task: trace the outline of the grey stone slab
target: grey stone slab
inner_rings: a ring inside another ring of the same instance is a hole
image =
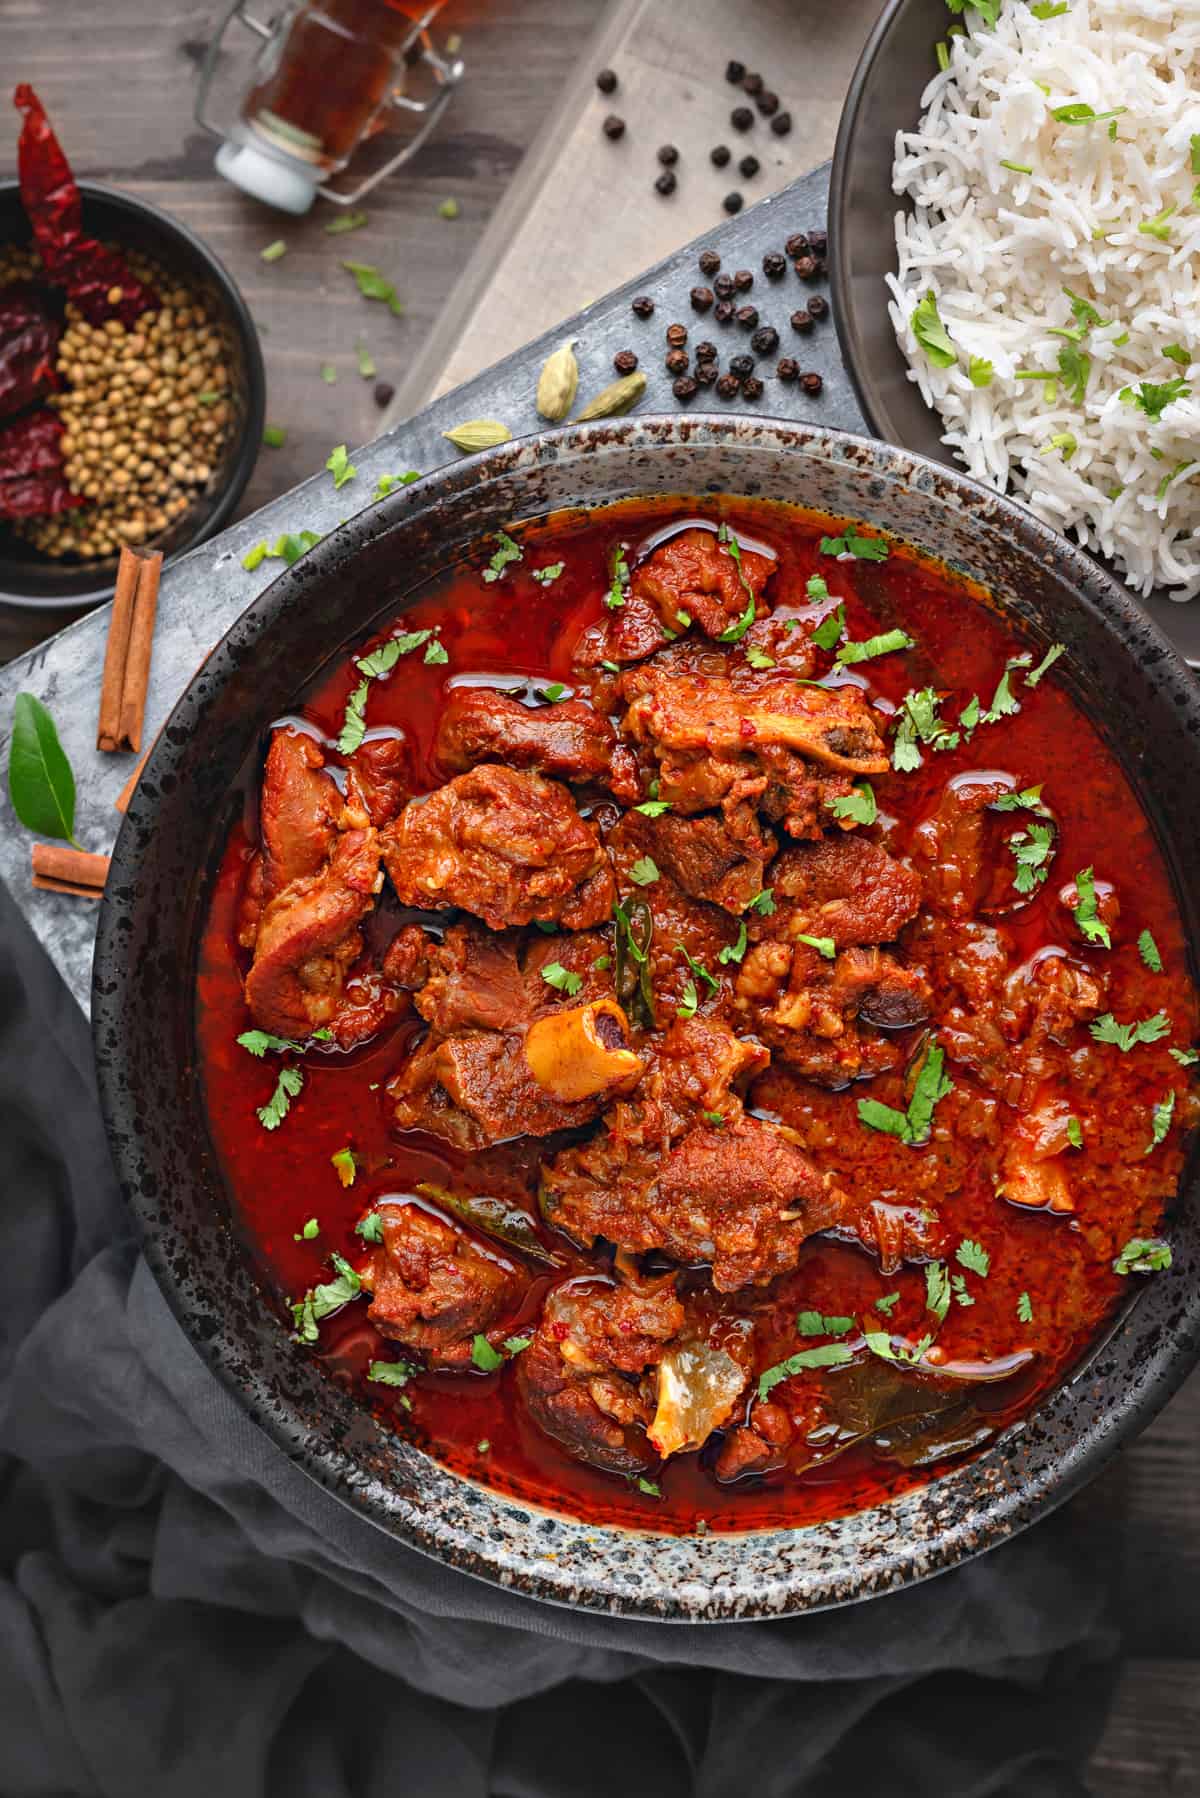
[[[745,266],[756,273],[752,301],[780,334],[779,351],[759,359],[767,390],[753,409],[769,416],[821,421],[854,431],[864,428],[829,317],[801,337],[791,330],[788,317],[814,291],[791,274],[771,282],[761,272],[762,255],[796,231],[824,224],[829,172],[827,164],[698,240],[353,454],[358,477],[335,492],[330,474],[321,472],[164,571],[143,740],[149,744],[204,657],[283,566],[270,559],[248,574],[241,563],[251,546],[303,528],[328,533],[370,500],[380,474],[415,469],[427,474],[456,456],[440,433],[465,419],[494,416],[518,436],[542,428],[533,403],[537,376],[546,353],[567,336],[577,339],[581,397],[591,396],[615,378],[611,359],[620,348],[635,348],[649,383],[639,412],[679,410],[664,363],[666,324],[686,322],[692,343],[708,338],[718,344],[723,361],[747,347],[748,332],[692,312],[687,294],[706,280],[695,265],[699,243],[716,247],[727,270]],[[100,754],[93,745],[108,617],[105,606],[0,670],[0,763],[6,766],[13,702],[20,691],[33,692],[50,710],[75,773],[78,797],[76,834],[86,849],[109,852],[120,820],[113,804],[134,765],[133,757]],[[91,902],[33,889],[29,874],[30,837],[12,813],[6,789],[0,803],[0,878],[4,879],[84,1011],[89,1008],[92,957],[98,907]],[[774,378],[775,361],[786,353],[823,375],[824,391],[816,400]],[[630,299],[641,292],[656,300],[654,317],[641,322],[630,312]],[[711,388],[698,394],[692,406],[724,410]],[[727,409],[752,409],[739,399]]]

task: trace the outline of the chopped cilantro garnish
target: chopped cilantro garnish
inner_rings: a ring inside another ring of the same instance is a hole
[[[956,1260],[964,1267],[982,1277],[987,1277],[990,1267],[990,1256],[977,1241],[963,1238],[955,1252]]]
[[[683,1019],[687,1019],[695,1015],[699,1004],[699,999],[696,985],[694,980],[689,978],[684,985],[682,998],[677,1008],[677,1016]]]
[[[547,586],[557,580],[564,573],[565,565],[564,561],[529,570],[533,579],[543,586]]]
[[[938,716],[940,697],[931,687],[906,694],[897,713],[897,723],[893,754],[893,767],[898,771],[912,771],[923,765],[918,743],[926,744],[936,752],[949,750],[958,746],[961,733],[948,729]]]
[[[504,1339],[504,1349],[510,1356],[514,1356],[522,1352],[532,1344],[533,1340],[532,1334],[522,1336],[511,1336]]]
[[[449,659],[448,653],[439,638],[435,636],[427,644],[423,658],[424,664],[447,664]]]
[[[257,1116],[264,1129],[272,1131],[279,1126],[289,1111],[291,1100],[298,1096],[303,1086],[303,1074],[299,1068],[285,1067],[280,1070],[273,1093],[267,1104],[257,1109]]]
[[[351,210],[339,214],[324,225],[325,233],[332,235],[344,234],[365,226],[368,221],[368,214],[364,211]]]
[[[1042,810],[1042,785],[1040,785],[1001,795],[991,802],[990,809],[1005,812],[1026,809],[1037,811]]]
[[[1054,832],[1051,826],[1034,822],[1030,824],[1028,832],[1018,832],[1009,839],[1009,847],[1015,858],[1017,865],[1012,885],[1019,894],[1028,895],[1047,879],[1053,854]]]
[[[341,265],[354,276],[360,295],[368,299],[381,301],[387,304],[394,316],[402,316],[404,309],[393,284],[389,281],[373,266],[346,260]]]
[[[753,669],[762,670],[775,666],[775,661],[773,657],[758,645],[752,644],[747,647],[746,654],[748,663]]]
[[[869,825],[875,822],[878,812],[877,804],[872,786],[866,781],[858,782],[851,794],[835,797],[830,803],[829,809],[834,817],[840,820],[848,820],[861,825]]]
[[[636,812],[651,818],[658,818],[671,809],[672,802],[665,801],[658,799],[652,799],[640,803],[633,808]]]
[[[968,370],[969,379],[976,388],[987,388],[992,382],[994,371],[992,361],[972,354],[969,361]]]
[[[1169,1034],[1171,1027],[1170,1018],[1160,1010],[1148,1018],[1123,1024],[1118,1023],[1111,1011],[1094,1020],[1089,1027],[1092,1037],[1098,1042],[1116,1046],[1126,1054],[1139,1044],[1150,1044]]]
[[[898,1290],[873,1301],[872,1309],[889,1317],[901,1295]]]
[[[1164,1271],[1172,1266],[1172,1252],[1170,1246],[1162,1239],[1133,1237],[1126,1243],[1113,1263],[1113,1271],[1119,1275]]]
[[[728,643],[739,641],[753,623],[756,615],[756,604],[753,594],[751,594],[742,613],[737,620],[718,635],[717,641]]]
[[[395,1387],[404,1387],[419,1370],[414,1365],[401,1361],[392,1362],[380,1361],[372,1361],[368,1366],[367,1377],[372,1382]]]
[[[889,548],[885,540],[848,533],[839,537],[823,537],[820,542],[821,553],[873,561],[881,561],[888,558]]]
[[[847,1334],[855,1326],[853,1317],[836,1315],[827,1317],[817,1310],[807,1310],[799,1313],[797,1320],[797,1332],[804,1337],[827,1335],[840,1336]]]
[[[1078,447],[1078,439],[1071,433],[1065,432],[1054,435],[1039,453],[1045,456],[1059,451],[1064,461],[1068,461]]]
[[[981,709],[981,703],[977,694],[972,696],[960,714],[958,722],[964,736],[965,741],[970,742],[973,733],[980,721]]]
[[[914,336],[936,368],[952,367],[957,362],[957,351],[940,317],[934,292],[931,288],[915,307],[910,320]]]
[[[1171,230],[1170,222],[1179,208],[1175,205],[1168,205],[1151,219],[1140,222],[1137,228],[1140,234],[1151,236],[1161,242],[1169,241]]]
[[[915,640],[901,629],[894,629],[864,640],[849,641],[838,651],[836,659],[839,664],[846,665],[855,664],[890,653],[915,647]]]
[[[599,664],[605,671],[616,674],[620,673],[620,665],[612,660],[604,660]]]
[[[330,1159],[342,1186],[348,1188],[353,1186],[358,1171],[352,1150],[348,1146],[332,1154]]]
[[[1163,346],[1162,355],[1184,367],[1190,366],[1191,358],[1189,353],[1181,344],[1174,343]]]
[[[951,1279],[951,1286],[955,1300],[960,1306],[968,1308],[974,1305],[975,1299],[967,1290],[965,1276],[961,1274],[952,1274]]]
[[[891,1362],[909,1365],[918,1365],[933,1343],[933,1336],[928,1334],[911,1344],[894,1344],[890,1334],[883,1332],[864,1332],[864,1339],[867,1346],[874,1355]]]
[[[831,650],[835,648],[845,630],[844,604],[839,604],[835,610],[826,616],[811,632],[811,639],[815,646],[824,650]]]
[[[1068,1140],[1072,1147],[1079,1151],[1083,1148],[1084,1142],[1081,1123],[1077,1117],[1071,1116],[1067,1121],[1067,1130]]]
[[[705,1111],[702,1115],[709,1124],[717,1128],[723,1127],[727,1121],[726,1115],[718,1111]]]
[[[635,1482],[638,1492],[654,1498],[662,1498],[661,1489],[658,1484],[642,1476],[637,1476]]]
[[[926,1266],[926,1309],[936,1317],[939,1323],[945,1320],[951,1301],[951,1288],[949,1271],[941,1261],[931,1263]]]
[[[1049,669],[1065,651],[1066,646],[1062,643],[1055,643],[1048,650],[1040,663],[1025,675],[1025,684],[1030,688],[1035,688]]]
[[[1008,159],[1000,159],[1000,166],[1012,172],[1031,176],[1033,172],[1033,165],[1019,163]]]
[[[566,969],[558,961],[545,965],[541,970],[541,977],[551,987],[564,993],[569,997],[574,996],[581,989],[583,982],[582,976]]]
[[[380,1214],[375,1210],[365,1215],[355,1226],[355,1233],[361,1236],[363,1240],[375,1244],[379,1244],[383,1242],[382,1220]]]
[[[302,1227],[301,1231],[293,1234],[293,1241],[313,1241],[319,1234],[320,1227],[318,1219],[314,1217],[307,1220]]]
[[[719,979],[711,974],[704,964],[693,957],[683,944],[679,942],[677,946],[683,956],[691,974],[705,982],[713,992],[719,990],[720,983]]]
[[[236,1039],[237,1044],[259,1059],[269,1051],[280,1053],[288,1051],[304,1053],[308,1045],[303,1042],[282,1038],[257,1029],[242,1032]],[[331,1034],[326,1028],[315,1032],[310,1040],[328,1040]]]
[[[938,1044],[931,1044],[924,1057],[914,1083],[907,1110],[903,1112],[872,1099],[858,1100],[857,1113],[860,1121],[874,1130],[895,1136],[910,1146],[921,1146],[929,1140],[934,1110],[938,1102],[954,1090],[953,1083],[943,1072],[944,1052]]]
[[[340,488],[354,478],[357,472],[356,467],[349,461],[346,444],[339,444],[331,452],[324,467],[333,474],[335,490]]]
[[[268,423],[263,429],[262,440],[265,447],[280,448],[286,444],[286,430],[282,427]]]
[[[655,883],[660,877],[660,872],[656,864],[651,857],[647,855],[636,860],[629,870],[629,877],[639,888]]]
[[[829,591],[826,581],[820,575],[814,574],[807,579],[806,590],[808,600],[812,602],[819,602],[829,598]]]
[[[769,916],[775,913],[776,907],[773,895],[773,888],[769,887],[759,891],[749,902],[749,908],[762,916]]]
[[[1129,386],[1121,389],[1119,397],[1126,403],[1140,408],[1148,418],[1155,422],[1159,421],[1167,406],[1181,398],[1190,396],[1191,389],[1182,377],[1173,377],[1164,383],[1156,384],[1143,381],[1136,388]]]
[[[264,541],[260,541],[257,545],[253,546],[242,559],[242,568],[248,572],[256,570],[267,557],[269,553],[268,544]]]
[[[1118,107],[1107,111],[1097,112],[1088,103],[1076,102],[1051,109],[1051,117],[1057,122],[1069,124],[1100,122],[1114,119],[1127,111],[1126,107]]]
[[[340,1254],[334,1252],[331,1257],[336,1275],[333,1281],[316,1286],[291,1307],[298,1335],[302,1341],[311,1343],[318,1340],[317,1324],[324,1318],[339,1310],[358,1296],[361,1290],[361,1282],[356,1272]]]
[[[743,919],[739,923],[738,936],[733,944],[728,944],[719,951],[718,960],[723,965],[740,964],[744,957],[748,942],[748,935],[745,923]]]
[[[760,1375],[758,1385],[758,1398],[764,1400],[777,1384],[803,1371],[846,1364],[853,1359],[851,1350],[843,1343],[826,1343],[813,1348],[800,1350],[782,1361],[764,1370]]]
[[[1093,870],[1090,866],[1076,873],[1075,884],[1078,900],[1073,910],[1074,919],[1088,942],[1100,944],[1106,949],[1111,949],[1111,936],[1108,928],[1099,917],[1095,890]]]
[[[1168,1051],[1178,1064],[1185,1067],[1195,1066],[1200,1061],[1200,1052],[1193,1048],[1181,1049],[1171,1046]]]
[[[812,947],[825,959],[833,960],[836,952],[835,938],[827,937],[820,937],[812,935],[798,934],[795,940]]]
[[[1019,1322],[1026,1324],[1031,1323],[1034,1317],[1032,1302],[1028,1291],[1022,1291],[1017,1300],[1016,1312]]]
[[[1163,972],[1163,965],[1160,952],[1152,934],[1148,928],[1142,931],[1138,938],[1138,948],[1142,961],[1149,971],[1157,974]]]
[[[609,555],[611,578],[610,588],[604,599],[605,606],[613,610],[623,608],[628,597],[631,576],[623,544],[618,543],[613,545]]]
[[[377,500],[387,497],[396,486],[407,486],[420,479],[420,472],[415,470],[410,470],[398,475],[384,473],[378,477],[375,492],[373,498]]]
[[[487,568],[482,571],[482,577],[485,583],[492,583],[501,578],[507,565],[522,560],[522,550],[509,534],[501,529],[495,533],[495,540],[499,546],[491,558]]]
[[[1152,1115],[1152,1131],[1151,1140],[1143,1153],[1148,1154],[1164,1140],[1169,1130],[1175,1109],[1176,1097],[1175,1091],[1171,1088],[1153,1108]]]
[[[1072,343],[1067,343],[1060,351],[1058,357],[1058,368],[1068,395],[1075,404],[1082,404],[1091,370],[1091,358]]]
[[[475,1367],[481,1371],[490,1373],[503,1365],[504,1357],[493,1347],[482,1333],[475,1333],[472,1342],[471,1359]]]

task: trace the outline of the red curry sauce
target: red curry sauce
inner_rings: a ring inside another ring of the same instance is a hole
[[[1190,1048],[1197,1021],[1182,929],[1156,839],[1113,755],[1068,697],[1060,663],[1033,689],[1011,679],[1019,708],[946,753],[924,750],[921,769],[874,777],[882,840],[898,855],[953,778],[973,769],[1004,770],[1022,787],[1042,784],[1059,829],[1050,874],[1027,907],[1004,920],[1014,967],[1067,942],[1058,889],[1084,867],[1114,884],[1122,907],[1110,950],[1071,943],[1070,954],[1106,967],[1109,1007],[1119,1021],[1168,1014],[1171,1035],[1125,1053],[1078,1030],[1080,1150],[1071,1152],[1072,1213],[1023,1209],[994,1193],[971,1081],[947,1054],[957,1091],[939,1105],[931,1142],[918,1150],[860,1124],[855,1106],[865,1094],[903,1107],[899,1082],[890,1075],[833,1092],[772,1066],[750,1096],[757,1111],[794,1127],[820,1165],[881,1195],[928,1196],[962,1239],[983,1245],[989,1259],[986,1277],[950,1260],[960,1290],[936,1336],[949,1361],[986,1363],[1026,1350],[1034,1359],[1013,1378],[971,1388],[978,1415],[999,1427],[1063,1377],[1131,1286],[1111,1265],[1129,1238],[1154,1236],[1179,1177],[1190,1110],[1189,1071],[1167,1051]],[[897,548],[885,562],[833,559],[817,547],[830,521],[762,502],[704,500],[702,505],[642,503],[553,519],[522,534],[524,558],[487,585],[477,570],[457,568],[404,609],[403,630],[437,624],[449,661],[429,666],[412,656],[370,690],[369,727],[402,730],[409,742],[418,793],[443,784],[430,755],[443,695],[455,684],[566,683],[582,693],[571,659],[582,629],[604,616],[607,551],[617,538],[636,546],[688,510],[726,521],[742,542],[768,544],[778,557],[771,604],[809,623],[844,601],[848,636],[858,640],[900,625],[917,641],[914,649],[869,660],[849,671],[884,713],[915,688],[936,687],[950,722],[975,694],[986,708],[1010,658],[1026,650],[965,580]],[[237,1222],[279,1311],[329,1274],[330,1251],[362,1261],[354,1225],[373,1202],[431,1180],[524,1203],[546,1144],[529,1139],[464,1158],[434,1137],[391,1129],[383,1090],[424,1028],[414,1013],[354,1052],[309,1052],[303,1089],[281,1127],[268,1134],[256,1119],[279,1073],[276,1060],[252,1061],[234,1040],[252,1021],[240,994],[247,958],[236,946],[236,912],[253,838],[239,825],[224,855],[201,948],[197,1032],[209,1121]],[[799,1475],[786,1469],[721,1486],[708,1453],[678,1455],[653,1476],[661,1497],[569,1458],[532,1424],[516,1395],[515,1371],[420,1374],[402,1393],[364,1380],[369,1362],[394,1353],[354,1303],[321,1325],[318,1355],[394,1427],[452,1467],[507,1493],[590,1519],[670,1530],[794,1525],[853,1510],[932,1475],[930,1469],[863,1444]],[[886,1277],[863,1249],[817,1235],[804,1244],[796,1270],[744,1296],[756,1319],[760,1370],[812,1345],[795,1328],[799,1310],[859,1318],[887,1293],[899,1292],[887,1324],[912,1339],[929,1327],[925,1269],[908,1265]],[[295,707],[332,753],[357,672],[347,654]],[[387,941],[399,917],[385,895],[368,934],[368,954]],[[1177,1103],[1164,1141],[1150,1150],[1153,1109],[1172,1091]],[[541,1236],[582,1272],[597,1262],[539,1222]],[[776,1386],[772,1401],[847,1374],[838,1367]],[[513,1331],[532,1326],[549,1280],[536,1277]],[[330,1157],[350,1145],[359,1171],[352,1189],[342,1187]],[[1163,959],[1161,974],[1146,967],[1136,942],[1148,928]],[[809,602],[805,582],[817,572],[829,583],[830,602]],[[554,584],[539,586],[529,569],[564,561]],[[315,1216],[321,1233],[309,1242],[299,1232]]]

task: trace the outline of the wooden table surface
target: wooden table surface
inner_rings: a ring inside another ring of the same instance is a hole
[[[288,431],[283,449],[263,452],[242,508],[249,511],[319,468],[332,444],[360,442],[378,433],[380,414],[356,367],[355,338],[366,335],[381,377],[400,387],[562,84],[604,19],[605,0],[448,0],[444,29],[461,33],[468,74],[434,140],[369,202],[370,224],[350,238],[328,237],[320,207],[305,220],[290,220],[237,193],[212,172],[213,144],[190,118],[195,69],[220,7],[186,0],[156,7],[134,0],[0,0],[0,46],[7,81],[26,78],[38,87],[79,174],[108,181],[166,208],[201,234],[235,275],[262,330],[269,385],[268,418]],[[1200,1380],[1193,1378],[1150,1428],[1076,1501],[1072,1513],[1098,1557],[1115,1571],[1127,1658],[1110,1721],[1091,1769],[1092,1789],[1103,1798],[1200,1795]],[[390,274],[406,304],[401,320],[363,302],[339,262],[348,252]],[[0,661],[33,644],[51,621],[0,609]],[[16,114],[0,148],[0,176],[12,172]],[[282,260],[263,264],[259,251],[280,236],[289,246]],[[460,204],[456,220],[443,220],[437,207],[451,196]],[[320,379],[325,361],[339,370],[336,385]]]

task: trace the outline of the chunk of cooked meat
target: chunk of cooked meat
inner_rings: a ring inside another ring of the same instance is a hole
[[[567,789],[534,773],[485,764],[455,778],[422,802],[411,802],[380,838],[387,873],[402,904],[434,910],[460,907],[481,917],[493,930],[540,920],[559,922],[567,929],[585,929],[608,917],[616,892],[596,826],[581,817]]]
[[[418,924],[409,924],[402,927],[385,951],[382,966],[384,977],[399,990],[416,993],[427,981],[429,976],[429,958],[432,945],[430,938]]]
[[[878,1257],[881,1275],[889,1276],[897,1272],[904,1262],[924,1262],[945,1257],[950,1251],[954,1238],[949,1227],[933,1209],[911,1201],[895,1202],[886,1200],[853,1198],[848,1201],[831,1233],[848,1240],[857,1241]]]
[[[561,1284],[548,1295],[533,1343],[517,1358],[518,1387],[529,1414],[537,1426],[580,1460],[618,1473],[643,1472],[656,1458],[644,1432],[654,1413],[652,1381],[645,1379],[684,1325],[684,1310],[670,1280],[620,1285],[587,1276]]]
[[[1067,1171],[1067,1161],[1074,1152],[1068,1132],[1072,1111],[1069,1101],[1048,1094],[1033,1110],[1019,1114],[1005,1143],[997,1192],[1012,1204],[1057,1212],[1074,1212],[1075,1206]]]
[[[571,782],[606,781],[616,740],[612,724],[583,700],[573,699],[537,708],[528,707],[502,691],[477,687],[451,690],[438,727],[434,753],[441,766],[453,772],[465,771],[483,762],[500,763],[509,768],[530,769]]]
[[[727,1010],[732,990],[733,969],[719,959],[736,942],[739,927],[724,907],[687,894],[672,874],[657,826],[660,822],[631,811],[624,814],[605,839],[624,907],[646,907],[652,923],[649,968],[658,1021],[665,1024],[683,1001],[690,986],[696,988],[698,1001],[707,1009]],[[659,877],[641,886],[631,878],[631,869],[648,857],[655,863]],[[739,876],[736,862],[725,877],[732,882]],[[687,957],[702,967],[710,978],[697,974]]]
[[[994,804],[1018,791],[1018,783],[1010,775],[971,770],[949,780],[932,812],[916,825],[911,836],[912,854],[924,874],[924,896],[929,908],[954,918],[966,918],[977,913],[993,917],[1028,905],[1034,893],[1023,895],[1014,888],[1016,863],[1008,844],[1013,835],[1027,830],[1033,814],[1026,808],[996,812]]]
[[[242,947],[253,948],[264,908],[293,881],[316,876],[325,868],[343,820],[344,802],[336,784],[325,770],[325,758],[319,745],[310,735],[289,726],[274,730],[265,760],[260,803],[260,849],[253,859],[244,891],[238,937]]]
[[[345,831],[338,837],[328,864],[317,874],[292,880],[265,908],[257,934],[254,957],[244,988],[246,1002],[259,1027],[284,1038],[304,1038],[319,1028],[329,1028],[344,1048],[375,1033],[397,1005],[395,992],[372,981],[356,992],[347,980],[364,947],[359,927],[371,909],[382,882],[378,833],[369,829]]]
[[[634,1147],[611,1133],[579,1148],[564,1151],[543,1169],[542,1206],[547,1219],[580,1243],[590,1244],[598,1235],[636,1253],[657,1249],[686,1265],[709,1264],[714,1288],[725,1293],[767,1282],[794,1265],[806,1237],[839,1221],[844,1200],[780,1128],[765,1122],[738,1115],[721,1127],[708,1121],[689,1129],[666,1155]]]
[[[608,942],[599,932],[530,939],[518,932],[491,933],[476,925],[456,925],[427,950],[429,973],[414,1002],[432,1027],[430,1036],[411,1055],[388,1086],[397,1128],[426,1130],[467,1150],[524,1135],[542,1136],[589,1123],[614,1094],[636,1084],[642,1064],[630,1051],[624,1017],[612,1000],[611,974],[594,966]],[[550,1019],[564,1027],[597,1005],[604,1008],[597,1053],[591,1059],[592,1072],[603,1058],[605,1078],[581,1081],[556,1077],[579,1071],[577,1055],[568,1069],[561,1055],[554,1059],[555,1074],[548,1078],[546,1054],[526,1052],[530,1032]],[[570,1002],[559,988],[543,979],[543,970],[556,966],[582,983]]]
[[[893,941],[918,912],[922,886],[918,875],[869,838],[857,833],[825,836],[811,844],[789,846],[773,861],[769,877],[776,910],[754,926],[754,934],[793,942],[799,934],[832,938],[837,948]]]
[[[720,807],[731,835],[743,842],[759,832],[753,813],[761,812],[796,837],[818,835],[834,800],[852,792],[852,776],[883,772],[889,764],[873,715],[857,687],[831,689],[803,684],[780,673],[764,673],[754,682],[679,669],[663,670],[655,662],[625,673],[620,688],[628,703],[620,731],[654,768],[660,798],[685,815]]]
[[[746,1021],[781,1060],[818,1084],[839,1087],[896,1065],[899,1051],[872,1030],[860,1030],[858,1020],[887,1030],[922,1023],[929,1015],[933,995],[923,977],[876,948],[855,947],[829,960],[810,944],[768,941],[751,946],[742,964],[736,986],[736,1003]]]
[[[366,739],[347,760],[347,821],[361,826],[369,823],[380,829],[397,817],[411,793],[408,746],[402,735],[390,734]]]
[[[657,867],[668,873],[687,896],[714,904],[739,915],[763,888],[766,863],[775,852],[776,842],[769,832],[760,832],[758,843],[733,842],[722,820],[713,815],[686,817],[668,814],[644,820],[640,835]]]
[[[760,1473],[782,1464],[793,1435],[791,1419],[783,1408],[768,1401],[759,1401],[752,1407],[749,1423],[731,1431],[722,1446],[715,1468],[717,1478],[724,1483],[729,1483],[747,1474]]]
[[[1013,971],[1006,984],[1006,997],[1021,1038],[1026,1064],[1051,1044],[1066,1048],[1072,1043],[1075,1026],[1096,1017],[1106,1006],[1109,974],[1107,968],[1098,969],[1052,949]]]
[[[664,647],[669,639],[653,606],[635,593],[631,593],[622,607],[606,611],[604,617],[582,632],[574,653],[573,664],[580,671],[595,669],[608,662],[624,665],[643,660]]]
[[[775,570],[775,559],[745,548],[737,559],[713,531],[696,527],[677,533],[653,551],[634,571],[631,583],[633,596],[650,601],[667,631],[678,632],[687,628],[689,620],[714,639],[738,621],[752,602],[757,614],[766,609],[761,599],[762,589]]]
[[[515,1310],[527,1286],[527,1276],[495,1247],[478,1242],[467,1231],[422,1205],[412,1202],[382,1202],[378,1207],[383,1239],[361,1272],[362,1283],[371,1293],[368,1317],[381,1333],[425,1354],[432,1366],[464,1367],[470,1364],[474,1335],[495,1335],[498,1325]]]
[[[690,1017],[674,1019],[669,1028],[642,1043],[645,1069],[641,1082],[628,1098],[619,1099],[605,1118],[612,1143],[623,1151],[646,1148],[661,1154],[705,1113],[719,1114],[735,1123],[742,1113],[741,1094],[769,1062],[769,1051],[752,1039],[737,1036],[718,1016],[699,1013]]]

